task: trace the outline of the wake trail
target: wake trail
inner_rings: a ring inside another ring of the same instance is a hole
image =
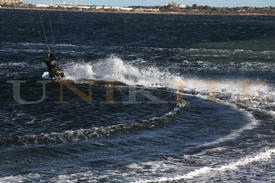
[[[163,115],[158,117],[154,117],[150,119],[141,121],[124,124],[113,125],[105,127],[104,126],[100,127],[96,127],[88,129],[69,130],[62,132],[57,132],[26,135],[0,139],[0,146],[25,145],[33,145],[56,144],[60,144],[70,142],[94,140],[104,137],[108,137],[116,133],[127,133],[132,130],[147,129],[153,128],[157,127],[160,123],[166,123],[168,120],[167,119],[175,115],[179,111],[181,107],[184,107],[184,105],[179,106],[174,108],[172,111],[168,112]]]
[[[166,87],[175,91],[182,91],[181,95],[192,95],[206,100],[215,98],[217,103],[218,102],[228,106],[239,111],[247,118],[249,122],[239,129],[233,131],[229,134],[212,141],[193,147],[194,148],[207,147],[220,144],[240,137],[243,132],[257,128],[260,124],[260,121],[256,119],[252,112],[259,110],[274,116],[274,111],[268,111],[263,108],[274,103],[273,98],[275,95],[273,87],[262,81],[248,81],[241,77],[240,80],[228,80],[224,81],[214,80],[205,80],[198,78],[189,78],[176,74],[172,74],[166,70],[162,70],[156,67],[152,66],[143,67],[139,68],[124,62],[119,58],[112,56],[106,60],[95,63],[75,64],[68,67],[64,70],[68,73],[68,78],[73,79],[87,78],[91,79],[108,80],[116,80],[124,83],[128,85],[141,85],[145,87]],[[186,174],[173,176],[174,177],[164,177],[156,179],[149,179],[134,181],[135,182],[157,182],[174,181],[186,179],[191,179],[198,176],[215,172],[222,172],[236,169],[254,162],[265,161],[271,158],[275,151],[275,149],[268,149],[253,155],[249,155],[238,160],[233,160],[217,167],[205,167],[194,170]],[[239,104],[241,100],[251,102],[251,104]],[[81,74],[76,74],[79,69]],[[245,89],[250,91],[246,93]],[[270,99],[269,104],[267,101]]]
[[[205,167],[197,169],[194,170],[186,174],[173,176],[174,177],[163,177],[155,179],[149,179],[134,181],[131,183],[143,183],[162,182],[168,182],[177,181],[181,180],[192,179],[196,177],[201,176],[206,174],[210,176],[214,173],[220,173],[222,172],[235,170],[244,166],[246,166],[252,163],[258,162],[267,161],[273,157],[275,153],[275,149],[268,149],[264,151],[256,154],[247,156],[236,161],[233,161],[222,165],[217,167]]]

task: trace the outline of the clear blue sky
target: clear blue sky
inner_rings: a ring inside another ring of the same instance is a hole
[[[78,4],[100,5],[119,6],[141,5],[149,6],[152,5],[164,5],[172,1],[183,4],[192,6],[190,5],[194,4],[201,5],[206,5],[220,7],[226,7],[243,6],[260,7],[271,6],[275,7],[275,0],[65,0],[65,2],[74,4],[78,1]],[[45,4],[50,4],[51,1],[53,1],[53,3],[57,3],[62,2],[62,0],[23,0],[24,3]]]

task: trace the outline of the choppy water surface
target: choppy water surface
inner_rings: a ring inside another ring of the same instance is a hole
[[[272,182],[275,178],[275,124],[275,94],[274,90],[275,62],[275,17],[263,16],[201,16],[110,14],[0,10],[0,18],[0,78],[1,82],[0,139],[0,182],[136,182],[249,182]],[[66,78],[74,86],[85,94],[89,93],[89,81],[95,81],[90,87],[92,99],[91,105],[64,86],[63,100],[70,103],[56,104],[60,99],[59,83],[46,83],[46,99],[36,104],[20,104],[14,99],[12,81],[25,80],[21,85],[21,97],[26,101],[35,101],[40,99],[42,94],[41,75],[48,68],[41,62],[47,55],[41,21],[43,21],[48,40],[54,45]],[[107,87],[109,81],[115,81],[113,91],[115,104],[105,103]],[[175,103],[177,97],[185,99],[183,103]],[[131,91],[137,91],[135,97]]]

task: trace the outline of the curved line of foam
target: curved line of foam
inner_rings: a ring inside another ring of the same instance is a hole
[[[230,134],[224,137],[219,138],[214,141],[206,143],[203,144],[198,147],[203,147],[213,145],[219,144],[229,140],[232,140],[241,135],[244,131],[249,130],[251,130],[259,125],[259,121],[255,119],[255,118],[252,114],[247,111],[243,109],[239,109],[233,104],[229,104],[227,105],[233,106],[246,116],[249,120],[250,122],[248,123],[243,127],[237,130],[232,131]]]
[[[222,137],[219,138],[214,141],[210,142],[207,142],[203,144],[195,146],[196,147],[189,147],[192,148],[196,148],[205,147],[213,145],[216,145],[227,141],[232,140],[241,135],[244,131],[249,130],[251,130],[255,128],[259,125],[259,121],[255,119],[255,117],[249,112],[243,109],[238,108],[235,104],[219,100],[219,101],[224,103],[224,104],[229,106],[238,110],[245,115],[250,122],[248,123],[243,127],[237,130],[232,131],[229,135]],[[197,95],[201,98],[206,99],[206,97],[201,95]]]
[[[95,139],[106,136],[110,136],[113,133],[127,131],[131,129],[154,128],[158,123],[162,123],[162,121],[169,117],[174,116],[177,112],[182,106],[178,106],[171,111],[159,117],[154,117],[148,120],[143,120],[140,122],[134,122],[126,124],[120,124],[104,127],[96,127],[89,129],[68,130],[64,132],[43,133],[36,135],[26,135],[9,138],[0,139],[0,144],[4,145],[9,144],[17,145],[40,144],[59,143],[70,142],[74,142],[84,140],[82,141],[88,140]]]
[[[265,161],[271,158],[272,153],[275,153],[275,149],[270,149],[260,153],[253,156],[248,156],[240,159],[240,160],[226,164],[217,168],[207,167],[200,168],[183,175],[174,176],[173,178],[171,177],[164,177],[157,179],[147,180],[135,181],[132,183],[139,183],[160,182],[165,182],[176,181],[184,179],[190,179],[195,177],[201,175],[213,172],[214,171],[223,172],[227,170],[232,170],[236,169],[240,166],[244,166],[250,163],[260,161]],[[219,100],[219,101],[236,109],[243,113],[249,120],[250,122],[243,127],[237,130],[235,130],[228,135],[224,137],[219,138],[214,141],[205,143],[197,146],[193,147],[194,148],[204,147],[219,144],[225,142],[229,140],[232,140],[241,135],[244,131],[253,129],[259,125],[259,121],[255,119],[255,117],[251,113],[244,109],[238,108],[236,104],[231,103]],[[206,97],[202,95],[196,95],[201,98],[206,99]]]
[[[163,177],[158,179],[146,180],[142,180],[131,182],[134,183],[138,183],[165,182],[176,181],[186,179],[191,179],[196,177],[200,175],[209,174],[212,172],[221,172],[233,170],[237,169],[241,166],[245,166],[251,163],[256,162],[262,161],[266,161],[271,158],[272,158],[272,154],[274,154],[275,152],[275,148],[273,149],[269,149],[259,153],[251,156],[247,156],[238,160],[238,161],[227,163],[223,165],[216,168],[212,167],[206,167],[200,168],[183,175],[179,175],[174,177]]]
[[[258,112],[263,113],[266,115],[268,115],[273,119],[275,119],[275,111],[270,111],[263,109],[258,108],[253,106],[251,106],[248,108]]]

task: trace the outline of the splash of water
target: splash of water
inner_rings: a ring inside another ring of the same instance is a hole
[[[125,63],[120,57],[112,56],[106,59],[100,60],[95,63],[71,63],[65,66],[64,71],[67,79],[77,81],[75,80],[86,79],[100,80],[111,81],[119,81],[124,83],[128,85],[140,85],[148,87],[168,87],[173,80],[175,76],[166,71],[160,71],[158,68],[154,67],[139,68],[132,65]]]
[[[175,73],[171,73],[166,69],[160,68],[153,66],[141,66],[143,65],[136,66],[129,64],[118,57],[113,55],[108,58],[100,60],[94,63],[90,62],[86,63],[70,63],[64,66],[64,71],[67,79],[75,81],[83,79],[101,80],[108,81],[118,81],[130,85],[139,85],[147,87],[166,87],[172,89],[179,89],[188,92],[194,92],[208,96],[217,97],[220,99],[225,99],[231,102],[236,102],[242,99],[248,99],[255,101],[267,101],[268,98],[272,98],[275,94],[265,81],[259,81],[255,80],[253,81],[242,78],[239,80],[227,80],[223,81],[217,80],[208,80],[197,78],[187,78]]]

